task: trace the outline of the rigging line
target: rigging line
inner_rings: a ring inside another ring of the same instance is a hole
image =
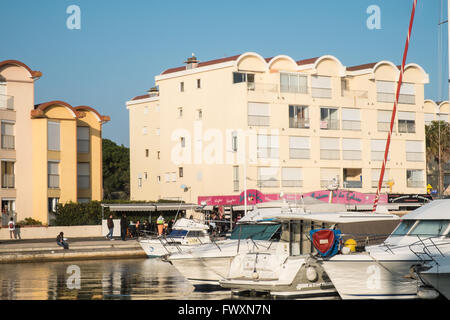
[[[390,129],[388,133],[388,137],[386,143],[384,158],[381,169],[380,174],[376,195],[374,201],[372,212],[375,212],[376,210],[379,198],[387,160],[387,158],[389,151],[390,141],[393,129],[397,106],[403,77],[405,64],[408,51],[411,33],[414,19],[415,11],[417,3],[417,0],[414,0],[413,3],[407,37],[404,50],[401,68],[398,81],[394,103],[392,114],[391,118]]]

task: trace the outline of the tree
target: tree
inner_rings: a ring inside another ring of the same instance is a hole
[[[108,139],[103,139],[102,143],[103,153],[103,179],[104,199],[129,199],[130,195],[130,155],[129,148],[125,147],[122,145],[120,146]]]
[[[427,161],[433,161],[438,164],[439,178],[439,191],[440,195],[444,192],[444,167],[447,162],[450,161],[450,126],[448,122],[442,121],[432,121],[430,125],[425,125],[426,143],[426,147]]]

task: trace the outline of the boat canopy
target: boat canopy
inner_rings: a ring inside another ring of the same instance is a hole
[[[232,232],[230,239],[236,240],[240,239],[244,239],[263,240],[270,240],[275,233],[279,230],[281,224],[238,224]]]
[[[189,230],[172,230],[172,231],[168,236],[168,237],[173,238],[183,238],[187,235],[188,231]]]
[[[293,214],[283,214],[276,217],[277,219],[282,221],[297,220],[316,221],[334,224],[338,224],[360,222],[382,221],[386,221],[390,220],[393,221],[401,219],[397,215],[391,214],[371,213],[349,212],[336,212],[334,213],[315,213]]]
[[[441,199],[439,200],[434,200],[411,212],[403,216],[401,220],[450,220],[450,199]]]

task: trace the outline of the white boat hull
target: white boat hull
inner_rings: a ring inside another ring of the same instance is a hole
[[[436,265],[432,268],[424,272],[421,272],[420,275],[421,279],[427,284],[431,286],[441,294],[447,299],[450,300],[450,266],[448,263],[448,257],[447,259],[447,264]]]
[[[205,257],[203,258],[195,257],[187,259],[170,259],[170,261],[183,276],[193,284],[206,284],[206,283],[218,285],[220,280],[225,278],[228,272],[232,260],[234,256],[225,256],[223,257]]]
[[[163,244],[158,240],[142,240],[139,242],[142,248],[149,258],[161,257],[169,254],[181,252],[190,250],[200,244],[194,245],[172,244]]]
[[[326,272],[342,299],[413,299],[418,298],[417,294],[418,288],[418,280],[412,277],[410,271],[411,267],[419,262],[416,260],[374,260],[367,254],[353,255],[351,259],[345,259],[347,256],[336,256],[328,260],[323,261],[323,266]]]

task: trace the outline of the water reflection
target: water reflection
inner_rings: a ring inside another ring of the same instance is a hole
[[[171,265],[158,259],[126,259],[122,260],[106,260],[38,263],[10,264],[0,265],[1,300],[45,300],[68,299],[119,299],[123,300],[148,299],[223,299],[230,298],[230,292],[224,292],[204,293],[194,292],[190,283]],[[80,285],[78,289],[72,289],[69,283],[74,274],[68,273],[68,267],[72,265],[77,265],[80,269]]]

